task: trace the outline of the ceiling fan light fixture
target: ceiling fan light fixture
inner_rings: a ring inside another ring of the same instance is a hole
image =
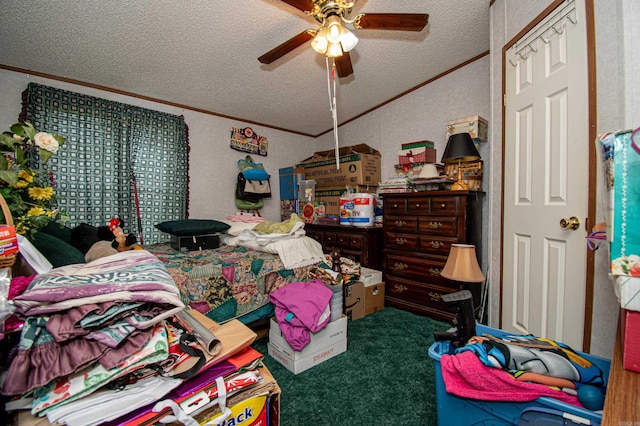
[[[340,43],[329,43],[329,44],[328,48],[326,52],[326,56],[331,57],[339,57],[343,55],[343,51]]]
[[[325,24],[326,29],[327,27],[326,36],[327,40],[331,43],[339,43],[345,30],[341,23],[341,20],[339,16],[333,15],[328,18]]]
[[[325,27],[321,27],[317,32],[311,43],[312,48],[317,52],[321,54],[325,54],[329,46],[329,43],[326,37],[326,31],[327,31]]]
[[[342,48],[343,52],[348,52],[352,50],[356,46],[358,42],[358,38],[350,31],[345,27],[340,41]]]

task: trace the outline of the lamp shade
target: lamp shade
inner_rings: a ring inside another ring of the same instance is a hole
[[[485,278],[480,269],[477,259],[474,245],[462,244],[452,244],[452,246],[446,263],[440,275],[446,278],[454,281],[476,283],[484,282]]]
[[[458,133],[450,136],[447,143],[444,153],[442,157],[442,162],[448,164],[462,162],[469,162],[477,160],[481,158],[479,153],[469,133]]]

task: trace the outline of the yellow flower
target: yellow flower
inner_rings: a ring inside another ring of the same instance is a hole
[[[19,174],[18,172],[18,177],[29,183],[32,183],[34,178],[32,174],[24,170],[20,170]]]
[[[27,211],[27,216],[40,216],[45,214],[45,210],[41,207],[37,206],[30,208],[28,212]]]
[[[28,189],[28,194],[32,199],[42,201],[46,201],[50,199],[53,195],[53,188],[49,187],[41,188],[43,187],[33,187]]]
[[[18,181],[15,186],[17,187],[15,188],[24,188],[28,186],[29,184],[29,182],[21,179],[21,180]]]

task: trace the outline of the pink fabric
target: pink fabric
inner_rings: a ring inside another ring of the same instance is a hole
[[[8,299],[13,299],[21,294],[26,290],[28,286],[35,277],[35,274],[30,276],[17,276],[12,278],[11,281],[9,290]]]
[[[317,332],[326,326],[330,319],[330,315],[326,311],[334,292],[328,288],[320,279],[309,282],[293,282],[276,290],[270,294],[270,301],[275,305],[275,315],[280,329],[285,339],[294,350],[301,351],[310,341],[310,332]]]
[[[443,379],[447,392],[461,397],[489,401],[509,401],[513,402],[530,401],[542,396],[551,397],[579,407],[583,407],[576,396],[559,390],[555,390],[545,385],[538,384],[516,380],[512,375],[502,369],[485,366],[472,351],[465,351],[456,355],[442,355],[440,362]]]

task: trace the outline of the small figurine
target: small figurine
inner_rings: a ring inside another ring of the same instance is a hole
[[[135,249],[140,249],[140,247],[136,245],[137,239],[134,234],[125,234],[122,227],[124,227],[124,223],[120,218],[114,217],[109,221],[108,228],[112,232],[114,239],[111,246],[120,252]]]

